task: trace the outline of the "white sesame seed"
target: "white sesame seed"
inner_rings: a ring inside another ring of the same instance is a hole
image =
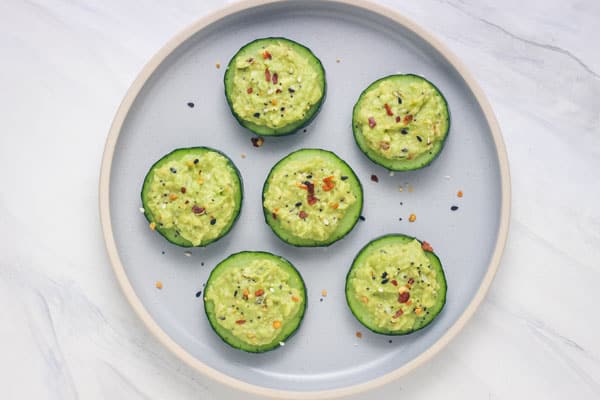
[[[184,254],[185,256],[190,257],[191,257],[192,253],[189,251],[185,251]]]
[[[279,344],[281,347],[285,346],[285,343],[283,342],[279,342]]]
[[[139,211],[142,213],[146,212],[145,211],[145,209],[143,208],[139,208]]]
[[[395,172],[393,171],[389,171],[389,176],[394,176],[395,174]]]

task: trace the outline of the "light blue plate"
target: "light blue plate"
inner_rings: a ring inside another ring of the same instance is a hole
[[[415,25],[376,6],[316,1],[266,4],[253,8],[248,4],[237,5],[218,14],[207,27],[204,20],[172,41],[144,70],[124,101],[108,139],[101,184],[101,210],[109,254],[128,299],[152,331],[184,360],[217,379],[250,390],[261,388],[301,392],[367,388],[400,375],[431,356],[459,330],[478,305],[492,280],[506,238],[509,204],[508,168],[500,134],[485,99],[454,58],[436,43],[415,33]],[[243,250],[262,250],[285,256],[301,271],[308,289],[308,308],[302,327],[282,348],[263,354],[248,354],[228,347],[213,333],[203,312],[202,298],[197,296],[213,267],[230,254]],[[284,36],[308,46],[322,61],[327,74],[328,94],[320,114],[305,132],[282,138],[266,138],[263,148],[253,148],[250,133],[238,125],[229,111],[223,91],[223,75],[229,59],[244,43],[265,36]],[[370,239],[393,231],[408,234],[430,242],[442,261],[449,282],[446,307],[430,327],[411,335],[392,338],[371,333],[356,321],[345,304],[344,280],[354,256]],[[240,219],[229,235],[207,248],[187,250],[167,243],[159,234],[150,231],[141,212],[140,192],[145,174],[154,161],[175,148],[206,145],[224,151],[240,169],[244,182],[245,196]],[[285,154],[304,147],[321,147],[335,152],[349,163],[363,183],[365,195],[364,220],[344,239],[328,248],[295,248],[280,242],[264,222],[261,207],[261,187],[271,167]],[[432,81],[446,97],[451,111],[451,128],[445,149],[431,166],[419,171],[391,174],[368,160],[355,145],[351,129],[351,109],[363,89],[377,78],[394,73],[416,73]],[[414,223],[407,222],[411,212],[417,216]],[[156,281],[164,283],[161,291],[155,287]],[[379,177],[378,184],[371,180],[372,173]],[[321,302],[323,288],[329,293]]]

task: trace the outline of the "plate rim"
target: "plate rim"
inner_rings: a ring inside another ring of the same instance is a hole
[[[463,329],[480,305],[488,291],[499,266],[508,236],[511,207],[511,185],[507,153],[499,125],[490,104],[483,91],[460,59],[445,45],[426,30],[394,9],[366,0],[314,0],[311,2],[345,5],[371,12],[393,21],[423,39],[444,57],[458,72],[474,95],[490,129],[499,163],[501,190],[500,221],[495,245],[486,273],[474,297],[456,321],[444,334],[425,351],[399,368],[363,383],[332,389],[313,391],[295,391],[269,388],[242,381],[212,368],[190,354],[169,336],[151,316],[131,285],[119,256],[112,228],[110,209],[110,179],[115,148],[124,122],[132,105],[147,81],[164,60],[177,48],[193,35],[213,23],[230,15],[261,6],[287,2],[291,0],[243,0],[223,7],[197,20],[172,37],[144,66],[128,89],[113,119],[106,141],[101,163],[99,186],[99,208],[102,231],[108,257],[122,292],[136,314],[159,342],[190,367],[213,380],[231,388],[266,397],[296,399],[305,398],[316,399],[335,398],[352,395],[371,390],[389,383],[417,368],[428,361],[449,343]]]

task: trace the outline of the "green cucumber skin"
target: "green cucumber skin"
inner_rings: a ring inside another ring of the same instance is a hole
[[[328,150],[312,148],[305,148],[294,151],[277,162],[271,169],[264,183],[262,191],[262,203],[264,204],[265,198],[265,194],[269,186],[268,181],[272,174],[279,165],[293,155],[300,152],[307,151],[314,151],[323,152],[333,156],[337,159],[342,161],[344,165],[348,170],[349,174],[357,184],[358,190],[355,194],[359,202],[357,215],[351,226],[342,234],[334,237],[326,241],[319,241],[296,238],[283,232],[278,232],[277,225],[277,221],[273,219],[271,214],[263,205],[263,211],[265,222],[273,231],[278,238],[285,243],[297,247],[327,247],[347,236],[355,227],[362,213],[364,201],[364,194],[362,184],[353,170],[345,161],[332,152]]]
[[[302,294],[304,307],[300,311],[297,322],[291,332],[284,337],[278,338],[273,342],[265,345],[255,346],[251,346],[238,340],[231,340],[219,329],[216,321],[214,315],[210,313],[208,302],[204,299],[204,310],[210,325],[212,329],[223,342],[236,349],[249,353],[264,353],[281,347],[279,343],[288,340],[296,334],[302,323],[308,304],[308,300],[306,292],[306,286],[302,276],[293,264],[283,257],[268,252],[260,251],[243,251],[232,254],[218,264],[211,272],[207,281],[204,291],[205,292],[209,285],[212,277],[219,267],[233,257],[242,255],[263,257],[265,256],[272,257],[284,263],[299,280],[301,283]]]
[[[145,177],[141,193],[141,200],[144,211],[144,215],[149,223],[154,221],[153,216],[145,205],[145,201],[146,185],[152,176],[151,172],[157,167],[161,165],[171,157],[180,153],[186,153],[194,151],[212,151],[218,153],[227,159],[230,166],[236,174],[240,191],[240,197],[235,211],[236,213],[228,228],[222,232],[219,236],[209,241],[201,243],[199,246],[195,246],[190,242],[179,235],[175,236],[175,229],[161,229],[158,224],[155,230],[169,242],[175,245],[186,248],[197,247],[205,247],[213,243],[227,235],[232,229],[236,223],[239,217],[244,198],[244,193],[243,182],[240,171],[230,158],[224,153],[219,150],[210,147],[202,146],[198,147],[178,148],[170,152],[162,157],[151,166]]]
[[[421,169],[430,165],[441,153],[449,136],[451,124],[451,115],[446,98],[436,85],[425,78],[415,74],[396,74],[383,77],[373,82],[363,90],[353,108],[352,117],[352,129],[354,138],[357,145],[364,155],[373,162],[389,170],[401,172]],[[355,124],[355,114],[358,106],[363,96],[375,85],[382,81],[399,77],[412,77],[426,81],[432,85],[443,101],[448,115],[447,121],[448,123],[448,128],[442,141],[439,146],[428,153],[412,160],[390,160],[383,157],[374,152],[366,144],[361,143],[363,139],[362,132]]]
[[[319,58],[307,47],[295,41],[282,37],[267,37],[253,40],[241,47],[231,59],[228,64],[224,77],[224,85],[225,97],[232,115],[241,126],[260,136],[287,136],[295,133],[309,125],[319,114],[327,96],[327,82],[325,70]],[[234,110],[232,101],[228,93],[228,83],[231,72],[231,64],[242,51],[259,41],[284,41],[290,45],[299,47],[307,51],[313,56],[314,60],[320,69],[323,83],[323,94],[319,102],[315,103],[307,113],[308,117],[304,119],[280,128],[271,128],[257,125],[240,117]]]
[[[416,332],[425,328],[431,324],[443,310],[446,303],[447,291],[447,283],[445,274],[441,262],[435,253],[424,250],[427,256],[431,260],[435,262],[437,267],[436,272],[441,273],[440,278],[438,278],[439,283],[443,285],[443,298],[436,304],[437,312],[431,316],[429,321],[418,328],[404,331],[396,331],[378,330],[364,324],[362,320],[356,311],[352,306],[349,299],[351,290],[349,286],[349,279],[355,263],[360,256],[374,244],[379,241],[387,239],[401,239],[407,241],[417,240],[422,243],[418,238],[406,235],[397,233],[395,234],[388,234],[375,238],[365,245],[357,254],[353,260],[351,266],[346,275],[346,279],[345,292],[347,305],[353,315],[364,327],[377,334],[391,336],[404,336]]]

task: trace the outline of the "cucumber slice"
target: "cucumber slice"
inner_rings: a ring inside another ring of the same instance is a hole
[[[354,107],[352,124],[355,141],[363,153],[374,162],[390,170],[401,171],[420,169],[430,164],[442,152],[450,126],[450,116],[447,103],[441,92],[431,82],[417,75],[406,74],[388,76],[375,81],[363,91]]]
[[[291,134],[309,124],[316,116],[325,98],[326,88],[325,71],[319,59],[306,47],[289,39],[278,37],[271,37],[252,41],[241,48],[233,57],[229,63],[224,77],[225,95],[232,113],[241,125],[259,135],[272,136]]]
[[[290,154],[278,162],[271,170],[263,187],[263,209],[266,222],[280,239],[291,245],[302,247],[309,246],[327,246],[341,239],[352,230],[361,214],[363,202],[362,185],[348,164],[332,152],[320,149],[301,149]]]
[[[351,312],[365,327],[378,334],[393,335],[405,335],[421,329],[430,324],[445,306],[447,286],[444,272],[440,261],[426,242],[421,242],[412,237],[400,234],[391,234],[375,239],[362,248],[356,257],[346,277],[346,299]]]
[[[164,156],[151,167],[144,180],[141,196],[145,216],[150,223],[150,226],[172,243],[184,247],[206,246],[227,234],[232,228],[240,213],[243,196],[242,180],[236,167],[226,155],[216,150],[206,147],[193,147],[177,149]]]
[[[204,298],[204,308],[210,324],[217,335],[226,343],[235,348],[248,352],[258,353],[278,348],[299,328],[305,312],[307,301],[305,284],[300,274],[290,262],[282,257],[265,252],[245,251],[230,256],[217,265],[211,273],[205,287]]]

